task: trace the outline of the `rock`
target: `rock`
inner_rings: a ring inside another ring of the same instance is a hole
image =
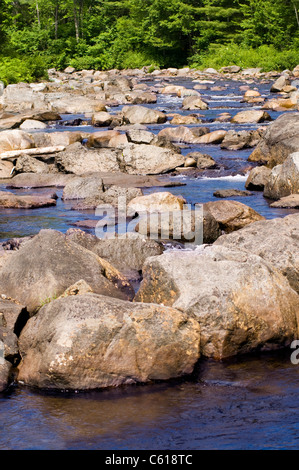
[[[129,143],[126,135],[114,130],[107,130],[109,131],[96,132],[89,135],[87,142],[87,147],[90,148],[92,147],[97,148],[122,148]]]
[[[2,179],[11,178],[12,174],[12,171],[14,167],[13,163],[12,163],[8,161],[0,161],[0,179]]]
[[[135,129],[131,129],[126,132],[126,134],[128,142],[138,144],[151,144],[155,140],[156,136],[151,132],[144,130]]]
[[[172,142],[194,143],[199,143],[199,139],[200,137],[192,132],[192,129],[182,126],[175,128],[166,128],[162,130],[158,133],[158,137],[163,137]],[[202,132],[204,133],[204,128]]]
[[[88,285],[84,279],[81,279],[67,289],[66,290],[59,298],[59,299],[77,295],[84,295],[89,293],[93,293],[93,292],[92,288]]]
[[[8,187],[17,189],[26,188],[33,188],[56,187],[64,187],[70,180],[74,178],[74,175],[60,174],[45,174],[23,173],[13,177],[10,181]]]
[[[197,143],[204,144],[217,144],[222,142],[225,137],[227,133],[227,131],[223,130],[217,130],[204,135],[198,138]]]
[[[242,111],[236,114],[231,120],[232,123],[242,124],[251,123],[259,123],[272,120],[271,116],[266,112],[261,110],[245,110],[247,111]]]
[[[287,79],[283,75],[279,77],[272,86],[270,91],[275,93],[278,92],[282,91],[282,90],[288,83]]]
[[[59,146],[63,146],[67,147],[77,142],[81,142],[83,139],[80,132],[62,131],[64,132],[38,133],[34,133],[32,136],[36,146],[37,147]]]
[[[194,318],[174,309],[156,305],[136,304],[91,294],[60,299],[44,307],[37,315],[29,321],[20,338],[20,347],[22,362],[19,368],[19,381],[31,386],[50,389],[87,390],[137,383],[144,383],[155,380],[165,380],[192,373],[199,356],[200,334],[198,324]]]
[[[76,243],[93,252],[101,258],[106,260],[110,263],[129,279],[139,279],[143,265],[146,259],[151,256],[157,256],[163,253],[164,249],[161,244],[154,240],[133,238],[129,238],[129,233],[125,234],[125,238],[99,239],[92,235],[87,234],[77,229],[70,229],[67,233],[67,238]]]
[[[55,206],[57,201],[51,198],[52,197],[37,195],[28,195],[22,196],[16,195],[10,192],[0,191],[0,207],[7,209],[32,209],[44,207]]]
[[[126,95],[126,101],[133,105],[152,104],[157,102],[157,97],[155,93],[134,91],[127,94]]]
[[[180,93],[183,90],[185,90],[185,87],[183,86],[172,85],[168,85],[164,87],[163,87],[160,92],[162,94],[172,94],[176,95]]]
[[[172,119],[171,121],[171,125],[185,125],[198,124],[202,122],[198,117],[190,115],[186,116],[181,115],[179,114],[175,114]]]
[[[16,301],[4,299],[0,298],[0,326],[5,327],[10,330],[18,336],[19,336],[22,329],[25,325],[28,319],[28,314],[24,306]]]
[[[185,244],[189,243],[193,245],[199,245],[203,243],[213,243],[222,233],[219,225],[211,213],[203,206],[202,212],[193,210],[181,211],[175,211],[166,216],[162,213],[159,218],[149,214],[135,221],[136,225],[135,229],[138,234],[144,236],[149,236],[153,239],[170,240]]]
[[[33,314],[44,304],[60,296],[69,287],[83,278],[91,287],[94,292],[128,300],[132,299],[134,295],[133,289],[127,280],[114,268],[107,262],[98,257],[93,253],[68,240],[62,233],[52,230],[43,230],[19,251],[15,252],[7,261],[1,271],[0,286],[0,293],[16,299],[26,306],[29,313]]]
[[[218,190],[213,193],[213,196],[219,198],[238,197],[245,197],[250,196],[253,194],[249,191],[232,189],[225,189],[223,190]]]
[[[248,148],[256,146],[261,141],[262,137],[262,132],[258,130],[252,131],[239,131],[229,130],[221,143],[221,148],[231,150],[239,150],[244,148]]]
[[[253,90],[249,89],[248,91],[247,89],[244,95],[244,98],[245,100],[253,98],[260,97],[261,95],[257,90]]]
[[[124,172],[137,175],[153,175],[166,173],[180,166],[184,166],[185,161],[184,157],[166,148],[161,148],[153,145],[139,144],[141,145],[134,144],[130,144],[123,149],[121,159],[121,167]]]
[[[42,173],[44,174],[49,172],[49,166],[45,163],[39,160],[28,155],[25,155],[18,158],[16,164],[15,169],[17,173]]]
[[[208,104],[201,99],[200,97],[196,96],[188,96],[183,100],[183,104],[182,105],[184,110],[198,110],[196,109],[204,110],[208,109]]]
[[[188,154],[187,153],[186,158],[191,158],[195,160],[196,160],[196,164],[197,168],[202,169],[212,169],[217,167],[217,163],[216,162],[211,156],[207,154],[203,154],[199,152],[192,152]]]
[[[25,83],[18,83],[16,84],[8,85],[5,89],[2,98],[5,111],[10,112],[28,112],[28,110],[45,110],[43,111],[51,110],[51,106],[44,93],[38,91],[34,91],[30,85]]]
[[[290,154],[299,151],[299,113],[287,113],[280,116],[272,123],[268,127],[264,135],[262,140],[250,156],[248,160],[252,162],[258,162],[262,164],[265,164],[271,168],[279,164],[283,163]]]
[[[0,362],[0,393],[5,391],[9,386],[12,382],[12,371],[13,367],[11,363],[5,360],[2,362]]]
[[[126,201],[126,203],[137,197],[142,196],[142,191],[138,188],[127,188],[115,186],[112,186],[108,188],[104,188],[104,192],[95,192],[94,194],[90,190],[90,195],[76,203],[72,208],[72,210],[82,211],[91,210],[101,210],[101,206],[103,206],[103,213],[107,209],[106,205],[114,206],[118,207],[120,201],[120,197]],[[112,225],[115,226],[115,218],[112,218]]]
[[[224,73],[236,73],[240,72],[241,68],[239,66],[233,65],[231,66],[229,66],[223,67],[219,70]]]
[[[294,214],[286,217],[257,222],[244,228],[237,232],[228,235],[224,235],[217,240],[216,245],[223,245],[233,249],[237,249],[258,255],[264,259],[272,265],[287,278],[292,288],[299,293],[299,256],[298,247],[299,225],[299,214]]]
[[[18,340],[17,336],[9,329],[5,327],[0,327],[0,367],[1,365],[1,355],[4,354],[4,359],[9,362],[13,365],[17,365],[19,361],[19,357]]]
[[[64,73],[68,74],[72,74],[76,71],[74,67],[68,66],[64,71]]]
[[[111,123],[114,117],[107,112],[101,111],[103,112],[99,112],[92,115],[92,125],[96,127],[108,127]]]
[[[264,196],[273,199],[277,200],[283,197],[299,193],[299,152],[297,152],[292,154],[285,160],[283,164],[275,166],[272,170],[270,177],[264,188]]]
[[[28,134],[23,131],[19,130],[10,130],[6,131],[2,131],[0,134],[0,154],[4,152],[14,150],[27,149],[35,147],[34,141]]]
[[[204,73],[213,74],[218,74],[217,70],[216,70],[213,68],[206,68],[205,70],[204,68]]]
[[[76,174],[77,175],[83,175],[88,173],[105,172],[120,172],[119,161],[119,151],[106,148],[101,148],[94,150],[89,150],[78,142],[74,144],[69,146],[65,151],[61,152],[56,155],[56,164],[59,170],[63,172]]]
[[[122,111],[124,118],[127,123],[134,124],[150,124],[163,123],[167,121],[167,116],[162,112],[145,107],[135,105],[137,106],[127,106],[123,107]]]
[[[290,287],[286,279],[268,263],[258,256],[231,248],[215,246],[209,247],[202,247],[190,252],[177,251],[165,253],[158,257],[149,258],[144,265],[144,279],[135,301],[162,303],[193,315],[198,319],[201,331],[201,353],[205,356],[220,360],[240,354],[244,354],[258,350],[266,350],[289,345],[298,333],[297,321],[299,297]]]
[[[286,208],[299,209],[299,194],[291,194],[291,195],[284,197],[273,203],[269,206],[276,208]]]
[[[27,119],[20,125],[20,129],[25,130],[46,129],[48,127],[47,124],[37,120]]]
[[[103,181],[100,177],[95,175],[95,176],[78,177],[71,180],[64,188],[62,198],[64,200],[75,200],[84,199],[88,197],[101,195],[104,191]]]
[[[262,68],[247,68],[249,69],[245,69],[241,72],[243,76],[244,75],[255,76],[259,76],[260,72],[261,72]]]
[[[135,198],[128,203],[128,213],[134,215],[135,213],[154,212],[170,212],[175,211],[182,210],[184,205],[188,202],[181,196],[176,196],[168,192],[158,192],[152,194]]]
[[[220,227],[224,232],[229,233],[242,228],[247,225],[265,218],[259,214],[251,208],[239,202],[235,201],[229,201],[226,200],[222,201],[209,202],[204,204],[205,209],[209,211],[219,224]]]
[[[263,191],[265,186],[269,180],[270,178],[271,173],[271,169],[266,167],[267,166],[259,166],[261,167],[256,167],[251,170],[245,184],[246,189],[257,191]]]

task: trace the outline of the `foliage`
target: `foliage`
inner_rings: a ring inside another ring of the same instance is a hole
[[[33,57],[29,57],[28,59],[10,58],[0,58],[0,80],[6,84],[4,85],[11,84],[21,82],[35,82],[40,79],[44,79],[48,78],[44,60],[38,56]]]
[[[294,57],[298,51],[299,35],[299,0],[12,0],[0,0],[0,29],[1,55],[14,59],[14,63],[7,60],[7,71],[3,67],[4,61],[2,60],[1,73],[7,81],[20,79],[25,80],[44,74],[29,69],[29,57],[38,58],[43,61],[45,67],[53,67],[62,70],[68,65],[73,65],[77,69],[88,68],[98,69],[131,68],[153,65],[162,67],[175,66],[183,66],[189,63],[195,66],[212,66],[216,68],[229,63],[237,63],[242,66],[260,66],[267,70],[271,68],[279,69],[288,67],[297,62]]]

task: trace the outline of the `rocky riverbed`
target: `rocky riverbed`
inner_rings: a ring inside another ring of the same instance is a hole
[[[229,68],[222,72],[171,69],[149,73],[144,70],[98,72],[67,70],[63,73],[51,69],[49,81],[45,83],[8,85],[0,99],[0,236],[1,240],[0,261],[0,337],[3,347],[3,359],[0,365],[0,390],[4,391],[12,384],[56,391],[69,390],[83,391],[191,377],[200,363],[208,358],[217,361],[242,355],[288,348],[299,333],[299,199],[299,70],[297,66],[293,71],[262,73],[258,70],[240,70]],[[159,221],[156,240],[149,239],[149,214],[180,213],[188,203],[192,222],[187,234],[180,225],[181,236],[177,238],[174,225]],[[196,204],[202,204],[203,242],[198,246],[189,245],[196,226]],[[113,217],[106,219],[107,233],[100,239],[95,229],[99,221],[98,208],[108,206],[114,210]],[[128,235],[112,238],[109,228],[116,222],[121,232],[130,227]],[[123,218],[118,205],[120,196],[126,202],[127,210]],[[143,224],[136,217],[145,211],[148,218]],[[163,235],[168,227],[168,238]]]

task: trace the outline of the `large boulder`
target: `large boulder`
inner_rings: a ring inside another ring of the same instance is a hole
[[[299,193],[299,152],[297,152],[292,154],[285,160],[283,164],[275,166],[272,170],[269,179],[264,188],[264,196],[272,199],[277,200],[283,197],[293,194]]]
[[[224,200],[222,201],[217,201],[209,202],[204,204],[204,208],[211,213],[218,223],[220,227],[224,232],[229,233],[242,228],[250,224],[265,218],[248,206],[239,202],[231,200]]]
[[[184,126],[179,126],[181,127],[170,128],[166,128],[160,131],[158,135],[159,137],[163,137],[172,142],[178,142],[189,143],[194,144],[199,143],[199,135],[194,133],[191,129]],[[202,133],[203,135],[204,133],[204,129]]]
[[[245,110],[247,111],[242,111],[238,113],[232,118],[231,122],[234,123],[238,124],[255,123],[259,123],[267,121],[271,121],[272,119],[268,113],[264,111],[260,110]]]
[[[121,169],[127,173],[138,175],[150,175],[166,173],[180,166],[184,166],[185,161],[184,157],[167,148],[163,148],[153,145],[139,144],[141,145],[134,144],[130,144],[124,148],[121,157]]]
[[[287,113],[280,116],[272,123],[268,127],[261,141],[250,156],[249,161],[265,164],[271,168],[279,164],[283,163],[290,154],[299,151],[299,113]]]
[[[80,132],[62,131],[64,132],[57,132],[45,133],[41,132],[35,133],[31,136],[35,143],[36,147],[48,147],[63,146],[67,147],[77,142],[82,142],[82,136]]]
[[[260,166],[252,169],[249,174],[245,184],[245,187],[250,190],[261,191],[263,191],[264,188],[268,181],[269,181],[271,173],[271,169],[265,166]]]
[[[95,236],[86,233],[78,229],[70,229],[67,233],[67,238],[76,243],[93,252],[101,258],[106,260],[121,272],[129,279],[139,279],[143,265],[146,259],[151,256],[157,256],[163,253],[164,249],[161,243],[154,240],[145,239],[140,237],[134,237],[134,233],[128,233],[121,237],[108,239],[99,239]]]
[[[5,327],[10,330],[18,336],[25,325],[28,319],[28,314],[24,306],[19,303],[20,302],[0,298],[0,326]]]
[[[27,307],[28,311],[33,314],[44,304],[56,298],[77,281],[83,279],[89,284],[95,293],[126,299],[132,299],[134,292],[130,284],[114,267],[91,252],[68,240],[62,233],[52,230],[43,230],[20,250],[12,254],[7,261],[1,271],[0,286],[0,293],[18,300]]]
[[[182,105],[184,110],[207,110],[208,108],[208,104],[199,97],[201,96],[188,96],[183,100],[183,104]]]
[[[127,106],[123,107],[122,112],[124,119],[127,123],[134,124],[151,124],[162,123],[166,122],[167,116],[163,113],[159,111],[149,108],[141,106],[135,105],[133,106]]]
[[[134,198],[129,202],[128,207],[128,213],[130,214],[150,212],[163,212],[180,211],[187,202],[184,198],[180,196],[176,196],[168,192],[157,192],[152,194]]]
[[[256,146],[260,142],[262,133],[258,130],[252,131],[243,131],[237,132],[233,130],[229,130],[225,136],[221,144],[221,148],[231,150],[239,150],[245,148],[250,148]]]
[[[0,154],[4,152],[15,150],[19,150],[28,149],[35,147],[35,144],[31,136],[25,132],[20,130],[8,130],[0,132]]]
[[[71,180],[76,176],[69,174],[54,174],[26,173],[22,173],[13,177],[9,182],[9,188],[21,189],[24,188],[34,188],[57,187],[63,187]]]
[[[204,356],[220,359],[251,352],[258,349],[270,349],[288,345],[298,334],[297,320],[299,304],[299,297],[290,286],[285,278],[259,256],[245,252],[220,246],[202,247],[190,252],[174,251],[165,253],[158,257],[149,258],[146,262],[143,271],[144,278],[135,301],[152,302],[174,307],[188,314],[196,316],[200,324],[201,332],[201,352]]]
[[[56,154],[56,164],[59,170],[59,171],[81,175],[88,173],[103,172],[116,172],[120,171],[118,159],[119,159],[119,152],[115,150],[105,148],[93,150],[89,150],[78,142],[71,145],[64,151]]]
[[[4,179],[9,178],[12,176],[12,171],[14,167],[13,163],[8,161],[0,161],[0,179]]]
[[[127,302],[98,295],[87,294],[60,299],[42,308],[38,314],[28,322],[20,337],[20,349],[22,361],[19,367],[18,380],[26,385],[48,389],[86,390],[149,382],[155,380],[166,380],[192,373],[199,356],[200,333],[198,323],[192,316],[168,307]]]
[[[41,161],[36,158],[32,157],[29,155],[23,155],[17,159],[16,166],[15,164],[15,169],[17,173],[48,173],[49,171],[49,167],[46,163]]]
[[[270,263],[287,278],[292,288],[299,293],[299,252],[298,248],[299,232],[299,214],[294,214],[285,217],[271,220],[259,221],[244,228],[237,232],[222,236],[216,241],[215,245],[222,245],[232,249],[239,249],[251,253],[255,253]]]

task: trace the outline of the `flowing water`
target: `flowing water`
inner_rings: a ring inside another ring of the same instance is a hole
[[[201,362],[195,374],[187,380],[84,393],[56,394],[43,393],[25,388],[13,387],[0,397],[0,449],[73,449],[138,450],[255,449],[297,449],[299,444],[299,366],[291,365],[291,350],[282,353],[248,357],[225,363]],[[252,150],[229,151],[220,149],[219,145],[199,146],[192,145],[182,149],[183,155],[195,150],[210,154],[222,168],[196,177],[180,176],[168,176],[171,180],[186,184],[178,187],[159,189],[182,195],[191,204],[216,200],[212,193],[219,189],[245,189],[247,159]],[[95,213],[71,211],[71,204],[66,204],[61,200],[62,190],[57,190],[58,199],[56,207],[32,210],[0,210],[0,240],[36,234],[43,228],[51,228],[65,232],[78,220],[95,219]],[[201,112],[204,122],[198,126],[208,127],[212,130],[223,129],[249,130],[268,125],[236,125],[212,122],[219,113],[228,111],[232,115],[251,106],[240,102],[243,96],[238,87],[243,83],[235,81],[213,83],[226,86],[226,91],[201,91],[203,98],[209,102],[209,110]],[[270,202],[259,192],[252,192],[251,196],[233,199],[250,206],[268,219],[284,216],[295,211],[270,208]],[[180,109],[182,99],[167,95],[158,95],[158,104],[148,106],[170,113],[190,114]],[[256,87],[264,97],[269,96],[270,83],[255,82],[251,87]],[[61,122],[51,128],[48,132],[69,130],[76,131],[78,127],[68,127]],[[190,88],[195,85],[190,80],[172,79],[175,83]],[[79,130],[90,132],[99,131],[91,126],[80,126]],[[168,124],[148,127],[152,131],[157,133]],[[31,190],[13,190],[17,194],[32,194]],[[62,119],[67,120],[85,116],[65,115]],[[144,193],[154,192],[158,188],[147,188]],[[49,190],[41,189],[33,192],[43,194]],[[156,86],[158,81],[151,81],[149,85]],[[270,113],[276,119],[280,113]],[[5,185],[0,185],[0,190],[6,190]],[[116,112],[121,108],[112,108],[112,112]]]

